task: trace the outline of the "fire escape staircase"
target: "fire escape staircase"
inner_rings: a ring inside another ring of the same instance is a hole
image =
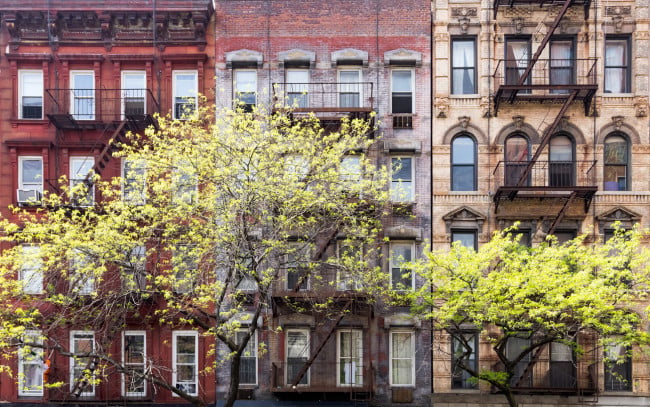
[[[583,4],[586,20],[591,0],[541,0],[537,2],[532,2],[528,0],[494,0],[493,5],[495,19],[500,6],[530,5],[532,3],[539,3],[540,7],[546,5],[561,5],[561,8],[540,44],[515,84],[509,85],[504,82],[498,89],[494,98],[495,106],[495,115],[498,110],[499,102],[503,100],[513,104],[517,99],[520,91],[525,90],[532,92],[540,88],[557,91],[551,95],[553,101],[563,101],[562,105],[551,125],[546,128],[538,147],[523,170],[515,184],[500,186],[494,196],[495,211],[498,211],[499,201],[505,197],[511,201],[522,191],[533,190],[538,187],[527,187],[534,167],[545,148],[549,145],[551,138],[560,124],[568,109],[578,98],[582,99],[585,107],[585,114],[589,113],[590,105],[597,86],[594,82],[581,85],[575,84],[567,88],[563,87],[555,88],[553,84],[541,85],[530,85],[529,79],[544,49],[548,44],[563,18],[572,5]],[[561,196],[565,202],[548,230],[547,234],[553,234],[555,229],[562,220],[571,204],[578,198],[584,199],[586,213],[597,188],[593,186],[586,186],[556,187],[548,186],[547,189],[556,189],[569,194]],[[536,96],[526,95],[526,100],[534,100]],[[595,79],[593,68],[587,74]],[[545,100],[539,95],[540,101],[549,100],[548,95]],[[502,69],[506,69],[505,60]]]
[[[522,382],[523,384],[527,377],[531,377],[534,367],[539,360],[541,355],[548,346],[548,344],[544,344],[536,349],[532,356],[530,360],[521,374],[517,378],[512,387],[516,389],[522,387]]]

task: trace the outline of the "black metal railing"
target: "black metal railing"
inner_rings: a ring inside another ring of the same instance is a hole
[[[497,87],[518,88],[520,94],[551,94],[561,95],[576,87],[597,85],[596,64],[596,58],[588,58],[584,59],[538,59],[527,77],[521,81],[523,75],[531,62],[527,59],[503,59],[499,61],[494,73],[495,84]]]
[[[553,190],[558,188],[563,189],[577,187],[596,186],[596,180],[595,161],[583,160],[585,161],[543,161],[541,160],[534,163],[527,172],[529,161],[500,161],[493,172],[494,180],[496,189],[503,187],[518,187]]]
[[[275,391],[314,391],[337,392],[360,391],[370,391],[372,387],[372,369],[369,361],[354,360],[346,359],[338,363],[334,361],[321,361],[317,358],[311,365],[296,387],[291,386],[306,362],[306,358],[289,358],[284,362],[274,362],[272,366],[272,386]]]
[[[273,95],[275,103],[301,110],[306,110],[357,111],[371,111],[374,107],[373,82],[326,82],[292,83],[273,83]]]
[[[49,117],[60,115],[70,115],[73,120],[80,121],[110,122],[151,115],[160,111],[160,106],[150,89],[64,89],[46,89],[47,98],[46,113]]]

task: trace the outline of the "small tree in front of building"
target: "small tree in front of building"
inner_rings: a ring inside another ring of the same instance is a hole
[[[72,359],[70,379],[50,376],[50,383],[39,382],[37,373],[27,381],[24,372],[12,372],[22,387],[50,386],[69,400],[84,395],[108,377],[124,377],[126,393],[144,392],[144,386],[167,390],[196,405],[206,405],[205,390],[197,387],[195,359],[176,354],[178,365],[142,351],[142,339],[132,335],[134,358],[112,354],[112,346],[127,330],[168,327],[190,333],[176,339],[192,349],[196,334],[216,338],[213,346],[201,352],[214,361],[218,342],[229,350],[228,358],[206,365],[204,371],[213,371],[216,362],[230,364],[230,374],[226,405],[231,407],[237,395],[241,360],[269,305],[274,287],[296,263],[302,265],[296,284],[318,269],[328,245],[344,236],[360,250],[375,243],[387,197],[387,171],[379,169],[369,154],[373,147],[370,123],[359,120],[343,120],[336,131],[325,131],[314,117],[295,118],[286,111],[275,112],[231,110],[216,112],[209,106],[183,120],[158,119],[157,128],[149,128],[144,135],[132,135],[117,155],[123,160],[124,177],[106,181],[94,180],[69,187],[66,179],[61,184],[63,195],[47,194],[39,211],[15,209],[16,221],[2,220],[4,249],[0,257],[0,351],[11,356],[31,346],[43,360],[52,354]],[[378,286],[379,270],[350,249],[335,265],[353,273],[356,280],[370,279],[366,291]],[[70,331],[90,333],[85,337],[65,339]]]
[[[419,316],[432,319],[440,340],[437,352],[447,353],[452,361],[451,377],[452,387],[474,387],[483,381],[504,395],[511,407],[517,406],[516,393],[518,387],[535,387],[532,367],[553,352],[567,353],[569,366],[564,366],[562,374],[569,376],[576,362],[570,358],[573,354],[579,359],[588,352],[597,352],[615,344],[629,349],[633,346],[646,345],[649,339],[644,327],[647,316],[643,303],[650,273],[649,253],[640,246],[641,234],[637,231],[620,231],[605,243],[587,243],[584,235],[564,244],[551,237],[537,247],[527,247],[519,243],[516,231],[496,232],[491,240],[475,251],[456,243],[448,250],[429,253],[413,267],[428,283],[412,294],[413,312]],[[485,364],[485,356],[478,355],[478,343],[487,342],[499,362],[492,365]],[[578,388],[574,377],[568,387]],[[618,360],[612,360],[612,364],[623,363],[624,355]]]

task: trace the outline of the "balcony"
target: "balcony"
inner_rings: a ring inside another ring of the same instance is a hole
[[[494,194],[493,199],[498,209],[499,202],[503,199],[526,198],[567,198],[573,194],[577,198],[585,199],[585,210],[587,210],[593,196],[598,189],[596,181],[595,161],[544,161],[540,160],[530,165],[530,161],[500,161],[493,172],[493,188]]]
[[[314,113],[322,121],[339,121],[345,117],[369,120],[374,107],[373,82],[334,82],[320,83],[313,82],[309,83],[273,83],[273,98],[276,105],[291,107],[294,114]]]
[[[107,124],[115,124],[126,120],[129,124],[129,129],[137,131],[143,129],[153,123],[152,114],[160,111],[160,107],[150,89],[47,89],[46,113],[50,121],[59,129],[65,130],[70,129],[80,130],[85,129],[105,129]]]
[[[298,384],[294,386],[293,381],[304,365],[306,359],[297,358],[284,362],[272,362],[271,388],[274,393],[344,393],[359,396],[364,393],[368,396],[372,393],[374,370],[370,362],[363,361],[362,365],[353,362],[340,364],[332,361],[320,361],[316,359]]]
[[[575,100],[583,101],[585,114],[589,114],[592,99],[597,90],[596,59],[591,57],[586,59],[537,59],[525,80],[521,80],[530,64],[530,60],[512,59],[506,59],[500,60],[494,73],[495,86],[496,92],[494,97],[495,115],[502,102],[514,103],[515,101],[528,102],[540,102],[563,103],[573,94]]]
[[[527,6],[536,5],[541,7],[544,6],[553,6],[562,5],[568,0],[493,0],[493,8],[495,17],[500,6],[510,7],[517,6]],[[583,5],[585,12],[585,16],[588,16],[588,11],[592,0],[569,0],[571,6],[576,5]]]

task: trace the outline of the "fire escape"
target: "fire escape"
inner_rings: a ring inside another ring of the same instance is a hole
[[[95,157],[95,163],[86,177],[86,182],[94,174],[101,175],[113,157],[113,152],[119,148],[120,144],[126,142],[126,135],[129,131],[134,132],[141,132],[148,127],[157,125],[152,114],[160,111],[160,106],[150,89],[62,89],[46,89],[48,100],[46,113],[49,120],[62,135],[62,140],[66,143],[66,138],[76,133],[82,137],[84,149],[90,145],[90,151],[100,151],[99,155]],[[50,180],[50,188],[58,192],[58,185],[54,185]]]
[[[553,234],[575,200],[583,200],[586,214],[596,190],[594,161],[554,160],[543,161],[539,159],[558,129],[570,106],[576,102],[582,102],[585,114],[589,114],[597,87],[596,58],[577,59],[574,55],[567,59],[559,59],[550,52],[551,58],[545,59],[540,58],[571,6],[583,6],[585,19],[589,18],[590,0],[493,0],[493,11],[496,19],[500,7],[533,6],[550,6],[560,9],[551,24],[547,26],[547,32],[531,58],[503,59],[499,61],[494,75],[496,90],[494,97],[494,111],[496,116],[501,104],[533,102],[560,105],[553,121],[544,131],[538,146],[529,159],[516,161],[500,161],[494,172],[497,186],[493,198],[497,212],[502,201],[527,198],[563,200],[563,205],[548,229],[548,234]]]

